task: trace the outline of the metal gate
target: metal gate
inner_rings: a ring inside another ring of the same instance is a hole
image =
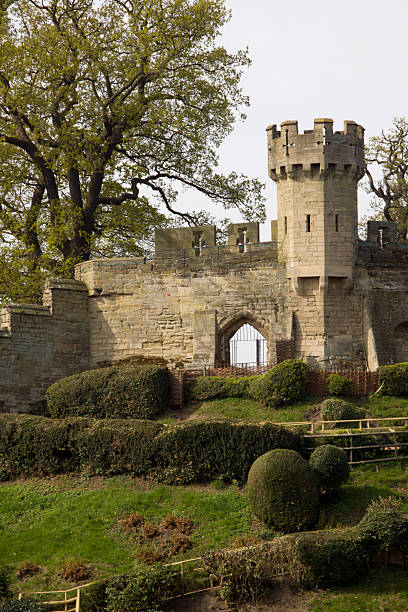
[[[230,349],[230,365],[252,364],[259,365],[267,364],[267,340],[251,325],[246,323],[239,328],[229,341]]]

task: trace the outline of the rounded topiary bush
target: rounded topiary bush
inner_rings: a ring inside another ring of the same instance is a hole
[[[320,410],[320,416],[322,420],[330,421],[354,419],[364,418],[365,414],[363,410],[358,408],[353,404],[339,398],[328,398],[321,403]]]
[[[327,493],[332,493],[338,490],[341,486],[348,478],[350,469],[346,452],[342,449],[332,445],[327,444],[319,447],[313,451],[310,457],[309,464],[316,472],[319,478],[321,488]]]
[[[268,452],[258,458],[251,467],[248,476],[248,491],[250,503],[254,514],[267,525],[285,532],[301,531],[314,525],[319,515],[319,482],[317,476],[306,460],[302,458],[300,454],[293,450],[277,449]]]
[[[329,395],[337,397],[340,396],[345,396],[349,395],[350,391],[351,381],[345,376],[340,375],[336,373],[328,375],[327,382],[327,386]]]
[[[280,363],[267,372],[256,384],[256,388],[251,388],[255,398],[267,406],[274,407],[291,403],[300,400],[305,396],[307,383],[309,378],[309,369],[307,365],[300,360],[293,360],[289,359]]]
[[[140,419],[153,418],[165,410],[168,404],[169,384],[167,368],[157,366],[133,365],[124,365],[95,369],[58,380],[47,389],[46,396],[48,407],[52,417],[61,418],[72,416],[90,416],[98,418],[135,418]]]

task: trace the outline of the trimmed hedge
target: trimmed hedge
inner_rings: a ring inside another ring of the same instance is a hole
[[[367,568],[372,551],[367,540],[355,528],[338,530],[328,530],[285,535],[259,545],[236,550],[221,551],[204,553],[203,558],[206,567],[210,573],[219,578],[223,577],[223,588],[220,593],[228,603],[248,600],[247,592],[252,600],[261,593],[263,585],[272,583],[274,578],[286,574],[293,583],[306,588],[327,587],[354,582]]]
[[[350,392],[351,380],[344,376],[334,373],[329,375],[327,379],[327,383],[328,391],[329,395],[338,397],[341,396],[347,396]]]
[[[379,381],[382,386],[381,393],[385,395],[408,397],[408,363],[400,363],[395,365],[381,366],[379,369]]]
[[[186,393],[188,401],[205,401],[227,397],[252,397],[251,393],[254,384],[264,377],[259,375],[259,376],[228,378],[212,376],[205,376],[196,378],[190,381]]]
[[[166,482],[182,483],[203,482],[218,478],[230,482],[234,480],[240,483],[246,482],[249,469],[256,458],[270,450],[278,448],[287,448],[302,452],[304,448],[303,438],[299,433],[268,423],[258,424],[230,419],[213,419],[209,420],[196,420],[176,425],[162,430],[155,440],[155,457],[157,468],[157,476]]]
[[[348,478],[350,469],[346,452],[340,448],[329,444],[321,446],[312,452],[309,462],[310,466],[315,470],[319,478],[321,489],[329,494],[333,493],[339,490],[341,486]]]
[[[0,457],[2,473],[11,478],[29,475],[45,476],[82,470],[98,474],[115,474],[122,473],[145,474],[153,467],[153,443],[155,436],[162,430],[163,425],[151,421],[125,420],[98,420],[75,417],[64,419],[51,419],[43,417],[27,415],[11,415],[1,414],[0,419]]]
[[[402,512],[401,504],[401,500],[394,497],[380,498],[371,502],[365,514],[358,525],[358,529],[360,533],[371,541],[375,543],[377,549],[387,551],[393,547],[398,548],[406,553],[408,550],[408,516]]]
[[[95,474],[148,474],[154,471],[163,479],[172,482],[201,482],[219,478],[245,482],[249,468],[257,457],[268,450],[279,447],[303,450],[303,439],[301,435],[268,423],[259,424],[230,420],[200,420],[169,426],[150,421],[109,419],[105,420],[88,419],[81,417],[57,420],[31,415],[4,415],[0,416],[0,466],[4,479],[33,475],[40,476],[79,471],[84,471]]]
[[[96,369],[61,379],[53,384],[47,389],[46,396],[47,403],[51,416],[55,418],[63,418],[73,416],[85,416],[99,418],[152,418],[165,410],[168,404],[169,384],[167,368],[155,366],[145,366],[125,365]]]
[[[286,532],[300,531],[315,524],[319,516],[319,482],[317,476],[306,460],[293,450],[277,449],[268,452],[259,457],[250,468],[247,485],[250,503],[254,514],[268,526]]]
[[[306,363],[299,360],[289,359],[280,363],[271,369],[252,387],[252,392],[255,398],[262,402],[265,406],[272,407],[289,404],[300,400],[304,398],[306,394],[306,387],[309,377],[309,369]]]
[[[11,595],[10,587],[11,583],[11,573],[9,568],[0,566],[0,600],[2,600],[10,597]]]

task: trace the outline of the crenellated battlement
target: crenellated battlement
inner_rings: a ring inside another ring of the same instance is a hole
[[[353,121],[344,121],[344,131],[333,131],[333,120],[326,118],[316,118],[314,122],[314,129],[298,133],[298,121],[292,120],[282,122],[280,131],[275,124],[267,128],[268,142],[268,157],[269,175],[275,182],[289,179],[300,180],[304,178],[321,179],[340,177],[357,181],[364,175],[364,128]]]

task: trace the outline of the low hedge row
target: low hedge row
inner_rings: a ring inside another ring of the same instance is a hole
[[[227,397],[245,397],[257,400],[266,406],[273,407],[292,403],[301,399],[305,396],[307,383],[309,376],[309,367],[300,360],[289,359],[280,363],[272,368],[264,375],[258,376],[234,378],[212,377],[200,377],[192,380],[189,384],[187,390],[187,400],[192,401],[203,401]]]
[[[303,439],[300,434],[268,423],[256,424],[231,419],[219,420],[201,420],[169,426],[150,421],[109,419],[100,420],[77,417],[61,420],[29,415],[4,415],[0,416],[0,479],[4,480],[27,475],[50,475],[78,471],[109,475],[122,473],[140,475],[155,472],[166,482],[202,482],[218,478],[231,481],[245,482],[250,466],[258,456],[275,448],[289,448],[303,452]]]
[[[320,587],[324,588],[353,582],[368,568],[373,560],[379,561],[378,553],[395,548],[406,555],[408,549],[408,516],[403,512],[401,502],[395,498],[381,498],[371,503],[359,524],[352,528],[316,531],[288,534],[258,545],[236,550],[212,551],[203,555],[205,565],[209,572],[222,581],[221,594],[227,602],[255,601],[262,591],[265,584],[272,583],[274,578],[285,575],[296,585],[308,588]]]
[[[228,378],[213,376],[204,376],[193,379],[189,383],[186,392],[188,401],[204,401],[229,397],[241,397],[254,398],[256,385],[262,376],[241,377],[235,378]]]
[[[379,368],[379,382],[382,387],[381,392],[386,395],[408,397],[408,363],[400,363],[393,365],[383,366]]]
[[[122,365],[96,369],[85,372],[58,380],[48,388],[46,394],[47,405],[52,418],[60,418],[76,416],[83,416],[99,418],[134,418],[141,419],[152,418],[164,411],[168,407],[169,384],[167,368],[155,366]]]

